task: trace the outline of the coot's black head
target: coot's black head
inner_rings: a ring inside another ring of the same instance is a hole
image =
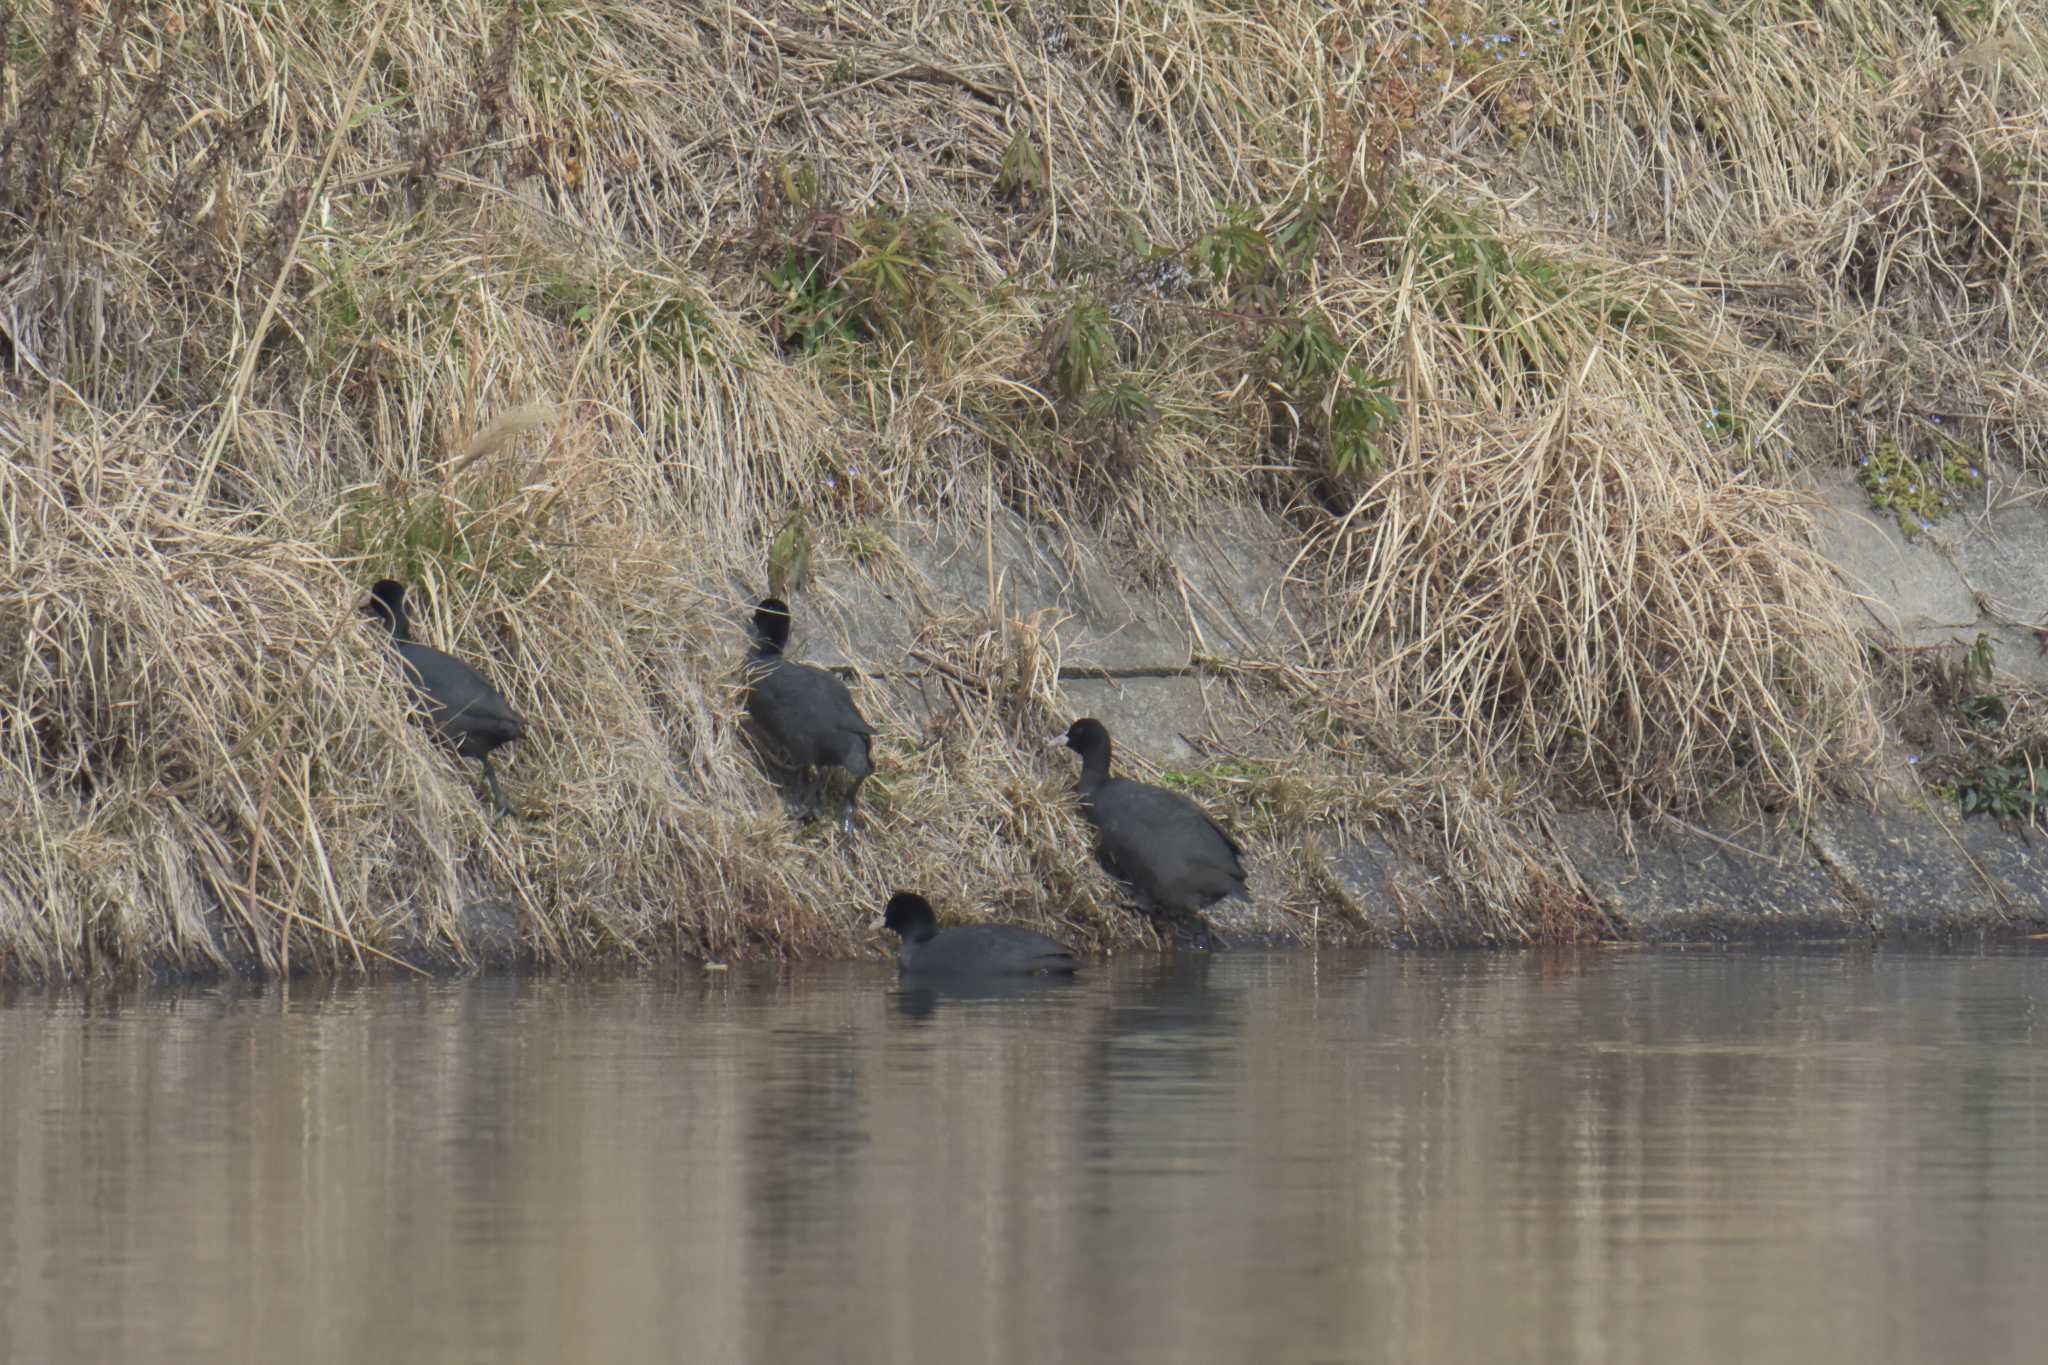
[[[1091,718],[1082,718],[1073,722],[1064,736],[1064,745],[1088,759],[1099,753],[1106,758],[1110,751],[1111,743],[1108,731],[1098,720]]]
[[[410,634],[404,586],[396,580],[384,579],[374,584],[370,591],[370,600],[360,608],[363,613],[385,624],[395,638],[404,639]]]
[[[898,891],[886,904],[883,920],[884,927],[897,934],[907,943],[921,942],[932,937],[938,931],[935,912],[927,900],[915,893]]]
[[[760,602],[753,618],[753,627],[758,646],[767,653],[781,653],[786,645],[790,632],[791,616],[789,606],[779,598],[767,597]]]

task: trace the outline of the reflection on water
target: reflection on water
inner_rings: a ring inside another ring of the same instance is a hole
[[[901,990],[880,967],[740,971],[596,983],[524,980],[258,992],[0,996],[0,1361],[226,1360],[1527,1361],[2035,1361],[2048,1337],[2048,956],[1607,952],[1557,956],[1200,956],[1094,964],[1081,978],[964,995]]]

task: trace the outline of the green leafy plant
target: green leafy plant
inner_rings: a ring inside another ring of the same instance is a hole
[[[1391,381],[1367,376],[1356,366],[1346,365],[1341,382],[1331,391],[1327,421],[1327,451],[1330,470],[1337,475],[1352,475],[1378,468],[1383,461],[1377,438],[1397,420],[1399,411],[1391,393]]]
[[[1163,770],[1160,775],[1161,786],[1197,797],[1208,797],[1240,793],[1249,785],[1269,777],[1273,771],[1270,766],[1252,761],[1228,759],[1201,768]]]
[[[342,522],[343,552],[380,566],[380,570],[407,582],[436,579],[489,582],[503,596],[518,597],[539,582],[549,570],[542,537],[515,517],[500,511],[472,510],[455,498],[427,490],[395,496],[380,489],[359,489],[346,506]]]
[[[1399,410],[1391,392],[1391,381],[1371,376],[1348,360],[1327,319],[1316,313],[1276,326],[1261,349],[1283,411],[1275,413],[1276,425],[1318,448],[1329,471],[1344,477],[1376,468],[1381,464],[1380,436],[1398,420]]]
[[[768,552],[768,582],[771,595],[785,599],[808,581],[813,546],[800,508],[793,508],[770,544]]]
[[[1965,654],[1962,665],[1962,677],[1966,685],[1972,683],[1987,686],[1991,683],[1994,673],[1994,638],[1987,632],[1979,635]]]
[[[1554,392],[1577,372],[1588,349],[1597,343],[1642,351],[1672,343],[1679,334],[1667,301],[1648,289],[1631,290],[1613,278],[1573,268],[1534,244],[1515,240],[1474,213],[1441,202],[1414,216],[1404,244],[1417,293],[1476,342],[1478,351],[1502,380],[1541,392]]]
[[[1255,210],[1233,206],[1225,208],[1223,221],[1196,241],[1189,253],[1194,264],[1226,291],[1236,284],[1257,284],[1269,275],[1274,259],[1271,243],[1259,225],[1259,213]]]
[[[1956,798],[1962,815],[1986,814],[2002,819],[2033,819],[2048,801],[2048,772],[2029,755],[2019,753],[1999,761],[1983,761],[1971,766],[1956,783]]]
[[[779,254],[764,276],[776,300],[773,315],[775,331],[782,342],[812,353],[838,341],[917,342],[934,349],[953,334],[975,300],[954,269],[958,231],[942,215],[884,210],[851,216],[824,209],[810,209],[796,230],[784,236]],[[813,184],[792,179],[787,191],[800,205],[820,193]]]
[[[1085,397],[1092,391],[1116,358],[1116,345],[1112,321],[1106,308],[1090,294],[1080,293],[1053,329],[1050,341],[1053,387],[1060,397],[1071,402]]]
[[[792,247],[785,250],[780,261],[765,272],[766,281],[775,297],[774,328],[778,342],[814,354],[835,342],[852,342],[859,336],[852,319],[853,303],[849,290],[835,278],[822,256],[806,253]]]
[[[1044,162],[1035,143],[1026,130],[1019,128],[1013,135],[1006,147],[996,176],[995,187],[998,194],[1013,201],[1020,201],[1032,194],[1043,190],[1046,183]]]
[[[1121,427],[1129,431],[1139,431],[1157,418],[1157,406],[1146,387],[1133,376],[1125,374],[1101,388],[1089,397],[1083,410],[1091,420]]]
[[[644,357],[669,366],[689,360],[705,364],[716,359],[715,332],[703,297],[659,274],[634,272],[621,279],[591,280],[557,266],[536,272],[537,310],[586,336],[602,326],[606,344],[616,353]]]
[[[1739,412],[1724,403],[1717,403],[1710,414],[1701,422],[1701,430],[1708,438],[1741,443],[1747,439],[1749,432],[1749,423]]]

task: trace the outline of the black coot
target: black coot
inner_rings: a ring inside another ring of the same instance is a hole
[[[1180,794],[1134,780],[1109,777],[1111,742],[1107,729],[1096,719],[1082,718],[1050,742],[1074,749],[1083,758],[1078,788],[1085,814],[1099,832],[1101,857],[1112,873],[1130,884],[1156,912],[1190,918],[1226,896],[1248,898],[1240,848],[1199,806]]]
[[[873,771],[870,746],[874,731],[860,715],[842,679],[824,669],[789,662],[783,656],[790,630],[790,610],[782,600],[770,596],[760,603],[753,618],[755,642],[747,704],[748,715],[791,767],[804,771],[823,766],[838,766],[855,779],[843,817],[849,831],[861,782]],[[812,812],[815,816],[823,799],[823,782],[820,778]]]
[[[412,641],[403,585],[389,578],[376,583],[362,612],[385,623],[405,677],[419,693],[426,719],[461,756],[479,759],[499,816],[510,811],[493,771],[490,756],[495,749],[524,735],[526,725],[501,695],[474,669],[446,653]]]
[[[1022,926],[994,924],[966,926],[940,931],[933,908],[920,894],[899,891],[887,902],[881,925],[902,938],[898,967],[903,974],[939,976],[1005,976],[1073,973],[1077,965],[1072,953],[1050,937]]]

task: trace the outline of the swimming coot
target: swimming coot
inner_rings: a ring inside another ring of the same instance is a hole
[[[806,772],[821,766],[838,766],[854,777],[854,783],[846,801],[844,820],[849,831],[860,785],[872,772],[871,740],[875,732],[862,718],[842,680],[827,670],[790,662],[784,658],[791,622],[788,604],[771,596],[760,603],[753,618],[755,647],[750,666],[751,682],[747,698],[747,713],[789,765]],[[822,807],[824,785],[821,777],[814,797],[813,816]]]
[[[898,969],[907,975],[1000,976],[1073,973],[1077,965],[1072,953],[1050,937],[1022,926],[995,924],[973,925],[939,931],[933,908],[921,895],[898,891],[888,902],[880,925],[902,937]]]
[[[1156,912],[1189,917],[1228,896],[1249,899],[1239,846],[1197,805],[1180,794],[1134,780],[1109,777],[1111,742],[1107,729],[1094,718],[1082,718],[1049,742],[1074,749],[1083,759],[1078,787],[1084,813],[1099,833],[1101,857],[1112,873],[1131,885]]]
[[[499,816],[511,812],[493,772],[490,755],[496,749],[523,736],[526,723],[476,670],[448,654],[412,641],[403,585],[387,578],[374,585],[362,612],[385,623],[403,674],[419,696],[426,719],[462,757],[479,759]]]

